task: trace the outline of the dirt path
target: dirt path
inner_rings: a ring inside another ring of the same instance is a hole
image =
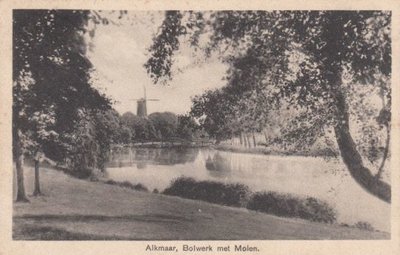
[[[343,227],[310,222],[296,219],[281,218],[240,208],[232,208],[191,200],[131,190],[116,186],[76,179],[56,170],[48,169],[42,169],[41,175],[42,181],[42,190],[46,196],[38,197],[30,197],[31,203],[14,203],[14,211],[13,234],[15,239],[51,239],[74,240],[109,239],[140,240],[144,239],[161,240],[175,240],[179,239],[190,240],[219,239],[325,239],[387,239],[391,237],[388,233],[363,231],[353,228]],[[33,170],[29,167],[25,167],[27,193],[33,192]]]

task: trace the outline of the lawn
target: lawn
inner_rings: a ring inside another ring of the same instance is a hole
[[[243,208],[235,208],[198,201],[134,190],[114,185],[109,185],[99,182],[92,182],[75,178],[53,169],[43,168],[41,172],[42,191],[46,195],[38,197],[29,196],[30,203],[14,203],[13,218],[13,238],[17,240],[164,240],[221,240],[300,239],[390,239],[390,233],[368,231],[336,225],[312,222],[304,220],[279,217],[247,210]],[[26,189],[29,195],[33,190],[33,169],[25,166]]]

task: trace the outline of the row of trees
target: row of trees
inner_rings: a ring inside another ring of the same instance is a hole
[[[369,109],[366,100],[361,100],[361,113],[374,120],[379,128],[388,130],[388,141],[382,157],[384,163],[389,145],[391,92],[390,88],[391,66],[391,13],[380,11],[231,11],[206,12],[186,11],[168,11],[158,33],[149,50],[151,54],[145,66],[155,83],[167,83],[174,75],[174,55],[185,42],[191,46],[204,52],[206,57],[216,55],[230,67],[226,75],[227,83],[225,88],[209,92],[199,97],[195,98],[192,113],[201,120],[203,127],[218,139],[228,138],[241,132],[259,131],[271,118],[270,111],[280,112],[286,109],[295,110],[298,114],[280,128],[281,139],[276,140],[283,144],[295,141],[301,146],[306,146],[327,130],[332,130],[343,161],[353,178],[367,191],[385,201],[390,202],[391,198],[390,185],[381,180],[382,167],[377,171],[373,171],[365,166],[360,145],[356,143],[350,128],[352,109],[351,99],[354,95],[351,90],[362,91],[368,86],[372,86],[382,99],[383,107],[378,113]],[[358,136],[369,140],[373,133],[362,129]],[[358,95],[363,99],[368,99],[368,93]]]
[[[264,133],[268,122],[274,121],[267,118],[269,110],[269,107],[260,107],[266,103],[263,99],[262,95],[255,95],[248,91],[242,90],[243,95],[240,97],[238,92],[234,90],[229,85],[220,89],[214,90],[210,90],[199,96],[195,96],[192,100],[192,106],[190,115],[199,120],[202,128],[212,137],[216,140],[216,143],[235,137],[239,137],[240,144],[246,147],[253,147],[257,145],[255,133]],[[268,141],[264,141],[265,145]]]
[[[130,112],[125,112],[120,118],[120,128],[121,136],[120,143],[129,143],[149,141],[168,141],[176,139],[181,139],[189,141],[204,137],[204,133],[202,130],[190,115],[179,115],[169,112],[157,112],[150,114],[147,118],[143,117],[137,116]]]
[[[50,161],[59,164],[65,164],[73,171],[79,173],[86,173],[94,169],[103,169],[107,154],[111,143],[116,142],[114,134],[116,113],[111,109],[111,100],[92,86],[92,74],[93,68],[86,56],[87,44],[85,40],[94,34],[88,28],[88,21],[101,22],[87,11],[35,10],[14,10],[13,15],[13,127],[13,155],[16,163],[17,183],[17,201],[28,201],[24,187],[24,176],[23,172],[24,156],[28,156],[34,159],[36,168],[43,152]],[[36,172],[37,188],[34,194],[41,194],[38,182],[38,168]]]

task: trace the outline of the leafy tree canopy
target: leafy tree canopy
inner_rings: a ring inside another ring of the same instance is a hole
[[[145,66],[154,83],[164,83],[173,78],[172,66],[175,54],[183,42],[188,42],[192,47],[203,50],[206,57],[216,53],[229,67],[226,77],[227,85],[223,92],[219,91],[208,92],[202,97],[195,98],[192,112],[197,116],[204,115],[206,120],[215,128],[228,128],[235,114],[231,103],[240,109],[241,101],[247,110],[238,119],[240,129],[246,129],[247,118],[263,125],[261,120],[269,115],[267,110],[261,113],[259,109],[277,109],[288,105],[301,112],[300,116],[287,124],[285,133],[306,143],[315,140],[303,138],[316,136],[327,127],[332,127],[344,162],[355,180],[369,192],[386,201],[390,201],[390,186],[374,176],[370,170],[364,166],[361,155],[350,131],[350,109],[348,84],[357,85],[360,89],[371,83],[378,89],[385,102],[384,110],[380,115],[379,121],[388,127],[390,122],[390,88],[385,81],[390,80],[391,72],[391,40],[390,35],[391,13],[382,11],[226,11],[209,12],[183,11],[168,11],[150,49],[150,56]],[[255,102],[252,93],[256,97],[263,96],[263,100]],[[219,113],[215,112],[208,108],[219,109]],[[217,130],[213,133],[225,133]]]

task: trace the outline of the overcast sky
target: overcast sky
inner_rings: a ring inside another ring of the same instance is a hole
[[[160,111],[169,111],[177,113],[184,113],[190,110],[191,102],[190,98],[195,95],[201,94],[204,90],[224,86],[222,78],[227,68],[216,59],[212,59],[200,66],[194,65],[189,48],[184,49],[176,55],[178,66],[187,67],[184,72],[176,75],[169,86],[154,85],[147,74],[143,65],[148,58],[146,49],[151,45],[152,39],[162,21],[164,13],[160,12],[129,12],[127,16],[122,20],[120,25],[98,25],[92,43],[94,47],[88,54],[97,71],[95,86],[106,92],[113,99],[119,102],[113,105],[118,112],[122,113],[130,111],[136,114],[136,102],[131,100],[143,97],[143,86],[146,86],[147,97],[161,100],[157,102],[147,102],[148,113]],[[119,21],[114,15],[109,15],[111,19]]]

